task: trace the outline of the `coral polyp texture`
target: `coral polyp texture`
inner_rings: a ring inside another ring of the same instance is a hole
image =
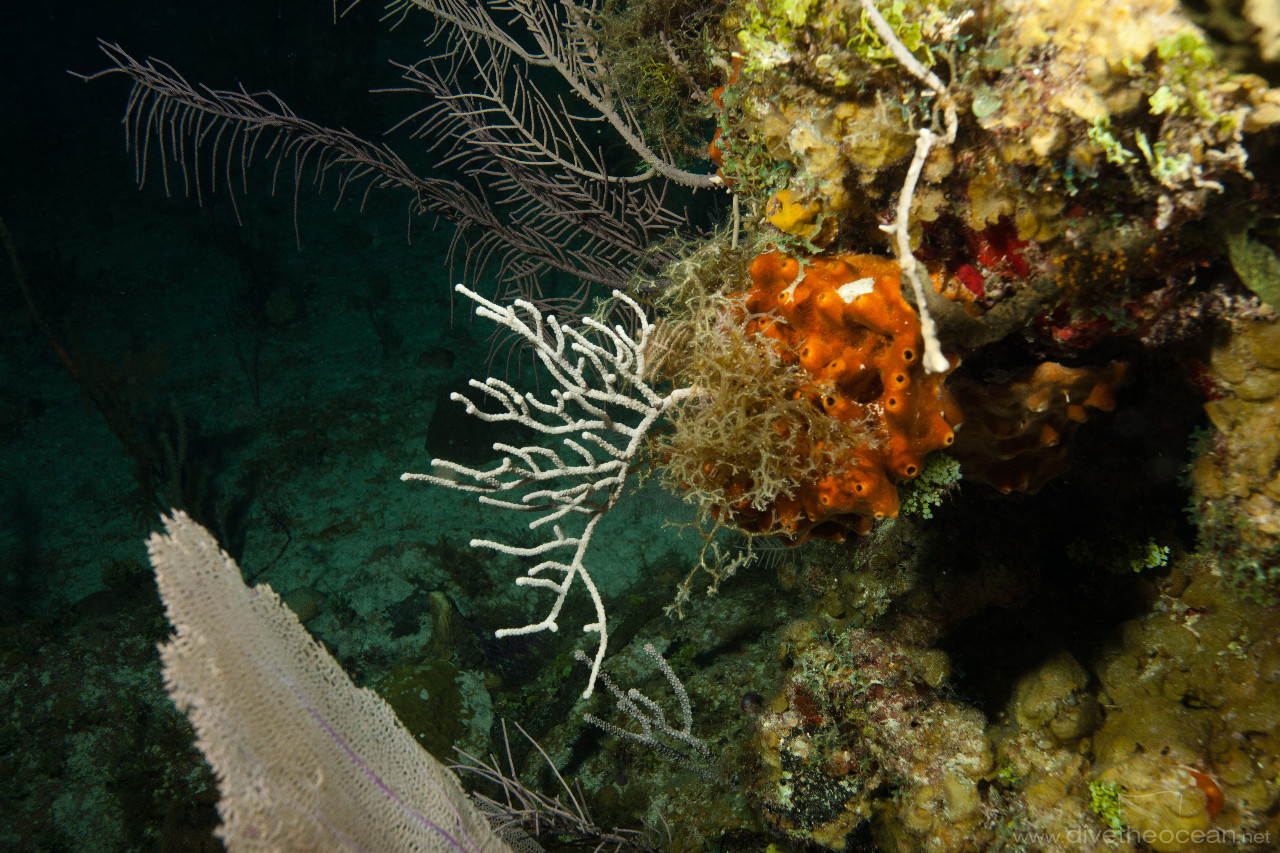
[[[835,449],[826,468],[762,513],[745,507],[735,512],[734,521],[748,530],[781,531],[797,539],[841,537],[846,529],[865,533],[875,521],[898,515],[897,482],[919,475],[926,454],[951,445],[961,415],[944,383],[947,373],[926,373],[921,364],[923,345],[918,317],[902,296],[898,262],[866,255],[836,255],[798,259],[775,250],[756,257],[749,268],[753,286],[746,298],[747,330],[772,343],[782,363],[801,367],[803,379],[793,393],[841,424],[865,424],[869,439],[856,446]],[[780,432],[793,428],[791,424],[778,423]]]
[[[844,850],[849,833],[866,820],[874,821],[879,850],[939,853],[978,849],[995,835],[985,823],[981,782],[993,769],[993,755],[982,713],[946,696],[944,686],[951,666],[944,652],[925,650],[858,628],[833,633],[832,640],[819,639],[813,627],[802,623],[792,626],[796,655],[785,682],[762,716],[757,733],[760,764],[753,794],[762,800],[770,825],[796,839],[810,839],[831,849]]]
[[[1241,322],[1229,330],[1213,350],[1207,376],[1213,382],[1205,409],[1217,433],[1204,441],[1190,474],[1195,491],[1194,513],[1205,537],[1222,551],[1229,575],[1244,591],[1273,601],[1280,597],[1276,587],[1280,577],[1280,432],[1280,324],[1273,322]]]

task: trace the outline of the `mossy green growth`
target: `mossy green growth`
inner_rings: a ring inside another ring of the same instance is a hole
[[[761,0],[745,4],[744,25],[737,34],[749,69],[770,69],[790,62],[795,32],[808,24],[810,11],[818,0]]]
[[[1268,540],[1256,530],[1256,523],[1249,513],[1239,507],[1222,502],[1194,503],[1188,512],[1200,533],[1200,548],[1218,554],[1221,571],[1243,600],[1270,605],[1280,604],[1280,543],[1267,546],[1256,544]]]
[[[924,19],[921,15],[908,13],[906,0],[894,0],[887,8],[880,8],[882,17],[905,47],[928,68],[936,61],[932,50],[924,35]],[[863,10],[859,15],[859,25],[854,29],[845,48],[867,59],[883,62],[895,61],[892,52],[876,32],[866,14]],[[931,7],[929,11],[934,15],[941,14]]]
[[[1156,45],[1157,56],[1162,61],[1161,78],[1162,83],[1148,99],[1151,114],[1189,115],[1221,126],[1222,130],[1231,131],[1238,120],[1235,116],[1222,113],[1215,109],[1212,98],[1213,87],[1227,76],[1227,72],[1219,65],[1216,55],[1198,30],[1185,29],[1159,40]]]
[[[691,668],[694,660],[697,654],[697,647],[692,643],[684,643],[674,652],[668,652],[668,664],[680,669]]]
[[[1171,550],[1169,546],[1160,544],[1156,538],[1135,539],[1114,535],[1106,535],[1093,538],[1079,537],[1069,542],[1066,552],[1069,559],[1084,566],[1102,567],[1116,574],[1138,573],[1167,565]]]
[[[1131,572],[1138,572],[1167,565],[1171,547],[1159,545],[1155,539],[1148,539],[1145,544],[1137,544],[1132,548],[1128,567]]]
[[[1088,785],[1091,799],[1089,808],[1110,828],[1114,830],[1122,830],[1125,826],[1121,801],[1121,789],[1118,783],[1113,782],[1091,781]]]
[[[769,4],[771,15],[776,19],[782,19],[792,26],[799,27],[806,24],[810,11],[816,0],[770,0]]]
[[[610,75],[627,104],[636,115],[649,146],[669,149],[683,168],[699,168],[694,165],[705,160],[708,110],[694,92],[714,87],[721,76],[705,43],[705,35],[723,12],[726,0],[604,0],[590,18],[590,27],[602,53],[608,57]],[[637,158],[636,169],[644,170],[648,166]]]
[[[1115,134],[1109,115],[1103,115],[1094,120],[1089,127],[1088,134],[1089,140],[1102,151],[1107,161],[1113,164],[1122,166],[1134,162],[1136,156],[1124,146]]]
[[[1136,144],[1148,165],[1151,176],[1162,185],[1172,187],[1190,177],[1193,164],[1193,157],[1188,153],[1169,154],[1169,142],[1160,139],[1153,146],[1141,130],[1137,130],[1134,135]]]
[[[774,68],[792,61],[794,54],[807,52],[808,45],[800,43],[799,34],[805,30],[823,33],[822,37],[811,41],[816,44],[841,42],[845,50],[869,62],[896,65],[897,60],[876,31],[857,0],[749,0],[743,8],[743,25],[737,34],[749,70]],[[944,18],[944,10],[948,3],[920,3],[913,0],[893,0],[888,3],[877,3],[880,13],[899,40],[915,57],[927,66],[933,66],[937,58],[926,35],[930,28]]]
[[[722,153],[720,171],[728,183],[733,186],[735,194],[745,200],[762,203],[776,192],[788,186],[796,168],[789,162],[772,157],[763,136],[754,127],[745,133],[727,118],[740,112],[741,94],[733,84],[727,86],[721,96],[725,108],[717,116],[720,132],[716,143]]]
[[[1165,62],[1176,62],[1185,73],[1208,70],[1217,67],[1216,55],[1197,29],[1186,28],[1160,39],[1156,44],[1157,56]]]
[[[1022,786],[1026,781],[1011,764],[1003,764],[997,773],[996,777],[997,781],[1002,787],[1009,788],[1017,788]]]
[[[956,487],[961,479],[960,463],[943,451],[935,451],[926,457],[922,470],[917,478],[899,483],[898,488],[900,506],[899,511],[902,516],[914,516],[930,520],[933,516],[933,508],[941,506],[946,495]]]
[[[1126,63],[1131,87],[1145,91],[1149,116],[1162,117],[1155,135],[1133,126],[1132,117],[1102,115],[1091,121],[1087,136],[1111,164],[1128,167],[1144,160],[1152,179],[1167,189],[1176,190],[1195,184],[1200,178],[1195,167],[1205,161],[1204,148],[1215,148],[1222,160],[1242,157],[1235,140],[1245,111],[1231,93],[1236,88],[1222,85],[1232,77],[1221,65],[1199,31],[1189,27],[1158,40],[1154,57],[1146,62]]]

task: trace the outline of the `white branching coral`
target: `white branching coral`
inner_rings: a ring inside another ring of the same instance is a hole
[[[910,245],[910,211],[916,185],[926,159],[935,141],[949,146],[955,142],[958,124],[956,109],[945,86],[935,74],[923,66],[902,43],[871,0],[861,0],[861,5],[870,23],[898,62],[938,97],[942,105],[946,131],[942,138],[925,126],[918,130],[915,152],[899,197],[896,222],[881,227],[895,238],[903,282],[910,284],[920,321],[925,350],[922,361],[928,373],[945,373],[953,367],[948,358],[943,355],[935,323],[926,302],[927,280],[920,271]]]
[[[686,387],[661,394],[648,381],[650,344],[656,328],[636,301],[615,289],[613,299],[634,316],[634,334],[620,323],[610,327],[592,318],[582,318],[576,326],[565,326],[524,299],[500,306],[460,284],[455,289],[477,303],[476,313],[509,329],[526,342],[557,384],[547,400],[517,390],[502,379],[471,380],[470,386],[500,404],[504,412],[484,412],[462,394],[451,395],[472,415],[488,422],[514,421],[545,435],[563,437],[560,450],[535,445],[522,448],[496,442],[493,449],[504,457],[490,469],[476,469],[445,460],[431,460],[440,474],[403,474],[401,480],[423,480],[442,486],[481,494],[478,500],[487,505],[536,513],[529,529],[551,525],[552,537],[538,545],[523,547],[486,539],[473,539],[470,546],[521,557],[543,557],[516,584],[553,590],[556,597],[547,615],[537,623],[497,631],[499,637],[559,630],[557,619],[575,580],[580,579],[594,605],[596,620],[583,626],[583,631],[600,635],[584,697],[592,693],[607,648],[607,623],[603,599],[583,561],[597,525],[623,494],[628,474],[644,448],[644,437],[667,412],[693,392]],[[565,532],[568,524],[581,529]]]
[[[687,691],[678,677],[652,643],[645,643],[642,648],[668,681],[679,707],[681,723],[678,729],[667,721],[665,713],[655,701],[634,687],[624,692],[606,673],[601,672],[599,677],[616,701],[616,708],[640,726],[640,732],[625,729],[589,713],[583,714],[583,719],[613,737],[632,741],[647,747],[675,764],[692,770],[714,784],[719,782],[719,776],[712,770],[713,756],[710,747],[692,733],[693,711]],[[585,654],[579,649],[574,655],[580,662],[589,662]],[[693,753],[672,745],[667,741],[682,745]]]

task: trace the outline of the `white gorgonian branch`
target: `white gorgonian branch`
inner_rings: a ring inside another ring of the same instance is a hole
[[[919,317],[924,345],[923,364],[927,373],[940,373],[950,369],[951,363],[942,352],[934,321],[927,306],[925,286],[932,286],[918,268],[918,263],[910,247],[910,210],[916,185],[926,159],[934,143],[940,140],[946,145],[954,144],[959,124],[955,106],[945,85],[936,74],[920,63],[903,43],[879,11],[874,0],[861,0],[862,9],[878,35],[900,64],[938,97],[942,105],[946,132],[941,138],[929,128],[922,127],[918,130],[916,149],[899,197],[895,222],[891,225],[881,225],[882,230],[894,236],[901,269],[901,277],[911,286]]]
[[[606,673],[601,672],[599,677],[616,701],[616,708],[642,727],[639,732],[624,729],[589,713],[584,714],[584,720],[612,736],[644,745],[677,764],[695,772],[711,783],[719,783],[719,776],[712,771],[713,759],[711,750],[708,745],[692,733],[692,706],[686,689],[668,663],[651,643],[644,643],[643,650],[653,660],[672,688],[679,707],[681,722],[680,728],[675,728],[667,721],[665,713],[655,701],[634,687],[624,692]],[[693,757],[661,740],[660,735],[692,749],[697,757]],[[584,653],[579,650],[574,655],[579,661],[589,662]]]
[[[724,182],[715,174],[692,173],[676,166],[669,151],[652,149],[643,134],[641,123],[624,98],[598,40],[592,19],[597,5],[537,0],[393,0],[387,6],[387,17],[403,18],[413,6],[429,13],[444,26],[428,42],[440,51],[427,62],[402,68],[410,85],[431,89],[430,76],[447,81],[440,102],[424,114],[441,113],[430,120],[459,122],[471,130],[489,130],[484,141],[470,139],[499,159],[568,172],[601,183],[639,183],[658,176],[692,188],[717,188]],[[613,176],[582,136],[581,123],[607,123],[646,166],[639,175]],[[576,116],[577,106],[543,94],[528,69],[536,67],[552,70],[590,109],[590,116]],[[477,80],[458,75],[463,68],[476,72]],[[494,12],[508,23],[497,22]],[[519,67],[514,77],[507,71]]]
[[[469,385],[500,404],[503,412],[484,412],[464,395],[454,393],[450,399],[464,403],[469,414],[486,421],[514,421],[545,435],[562,437],[560,449],[537,446],[518,447],[498,442],[492,447],[504,458],[490,469],[476,469],[438,458],[431,463],[441,474],[403,474],[401,480],[421,480],[480,495],[479,501],[487,505],[536,513],[529,529],[551,525],[552,537],[538,545],[523,547],[485,539],[472,539],[471,546],[520,557],[543,557],[516,584],[552,590],[556,597],[547,615],[538,623],[496,631],[498,637],[559,630],[558,617],[574,581],[580,579],[594,603],[596,620],[582,627],[585,633],[598,633],[599,639],[584,697],[592,694],[607,647],[607,623],[603,600],[583,560],[598,523],[623,494],[627,476],[641,452],[645,436],[669,410],[693,393],[687,387],[660,394],[645,377],[654,326],[634,299],[616,290],[612,297],[635,314],[634,334],[620,324],[610,326],[586,317],[573,326],[563,325],[524,299],[500,306],[458,283],[456,290],[477,303],[476,314],[495,321],[525,340],[557,384],[547,400],[519,391],[501,379],[471,380]]]

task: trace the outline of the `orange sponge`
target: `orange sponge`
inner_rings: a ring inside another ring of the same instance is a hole
[[[750,330],[773,342],[784,362],[800,365],[810,380],[800,391],[831,418],[864,425],[871,440],[840,448],[813,447],[808,450],[832,460],[818,477],[802,485],[791,498],[781,498],[766,512],[740,507],[729,508],[735,522],[746,529],[787,534],[797,541],[814,536],[840,540],[848,529],[865,533],[877,519],[896,516],[899,504],[894,483],[920,474],[926,453],[951,445],[961,412],[943,385],[947,373],[926,374],[921,364],[923,345],[918,317],[901,295],[898,263],[886,258],[847,254],[798,259],[775,251],[755,257],[750,270],[753,286],[746,299]]]
[[[1004,493],[1016,491],[1034,494],[1049,480],[1065,472],[1069,466],[1069,442],[1079,425],[1087,420],[1091,411],[1113,411],[1116,390],[1126,379],[1128,365],[1119,361],[1106,366],[1073,368],[1052,362],[1045,363],[983,383],[970,378],[958,378],[953,388],[970,419],[952,452],[959,462],[965,480],[984,482]]]

